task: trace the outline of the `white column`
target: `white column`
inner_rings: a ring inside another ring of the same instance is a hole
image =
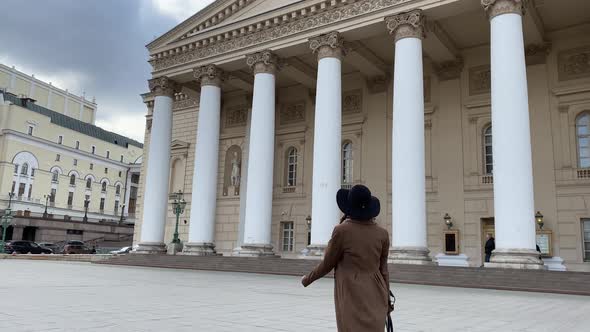
[[[310,39],[310,47],[314,53],[318,53],[318,69],[315,112],[312,187],[312,210],[311,243],[306,250],[302,252],[304,256],[313,257],[322,256],[325,248],[330,239],[334,227],[338,224],[341,213],[336,202],[336,194],[341,186],[341,141],[342,85],[341,72],[343,49],[343,41],[338,32],[333,32]]]
[[[386,18],[388,29],[395,39],[394,88],[393,99],[392,168],[392,245],[390,260],[395,263],[412,264],[426,264],[431,262],[427,245],[427,232],[425,194],[425,150],[424,127],[424,105],[422,47],[424,16],[419,10]]]
[[[246,193],[247,193],[248,175],[247,171],[248,163],[248,159],[247,157],[242,160],[241,174],[240,179],[240,206],[239,211],[240,214],[238,232],[238,238],[237,242],[238,248],[240,248],[244,241],[245,216],[247,197]],[[244,144],[243,155],[247,154],[249,150],[250,133],[251,117],[251,108],[248,112],[247,120],[246,135]]]
[[[275,75],[277,68],[277,57],[269,51],[264,51],[247,56],[247,63],[253,70],[255,76],[254,81],[252,112],[248,158],[248,185],[246,191],[247,199],[246,204],[244,234],[244,242],[241,247],[234,250],[233,254],[239,256],[261,256],[274,255],[271,240],[272,210],[273,197],[273,175],[275,128]]]
[[[496,249],[493,253],[491,260],[486,266],[497,267],[537,269],[544,268],[536,250],[536,235],[530,131],[526,70],[522,23],[523,1],[511,0],[481,0],[491,20],[491,77],[493,148],[494,164],[494,208]]]
[[[172,130],[172,109],[175,84],[165,76],[149,80],[150,91],[155,94],[154,110],[152,119],[151,136],[149,145],[143,207],[143,221],[142,221],[140,242],[136,252],[141,253],[164,253],[166,249],[164,235],[167,216],[169,185],[170,161],[170,149]]]
[[[194,77],[201,82],[201,88],[195,154],[190,215],[189,239],[184,248],[184,253],[203,256],[216,254],[214,242],[218,175],[219,137],[220,130],[221,84],[223,72],[214,65],[199,67],[194,70]]]

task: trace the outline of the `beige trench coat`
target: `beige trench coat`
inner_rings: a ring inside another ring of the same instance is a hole
[[[335,227],[330,241],[325,251],[324,259],[313,271],[303,278],[302,282],[305,287],[328,273],[335,268],[335,304],[338,332],[384,332],[389,300],[389,281],[387,262],[390,242],[388,232],[373,222],[346,220],[345,222]]]

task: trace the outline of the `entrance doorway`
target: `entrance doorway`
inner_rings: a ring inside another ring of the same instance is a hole
[[[495,226],[494,219],[493,217],[489,217],[487,218],[481,218],[481,244],[480,246],[482,265],[485,260],[485,244],[487,240],[486,235],[489,234],[493,237],[495,238]]]
[[[6,236],[5,240],[8,241],[13,239],[13,226],[8,226],[6,230]],[[3,232],[3,228],[4,227],[0,226],[0,240],[1,240]]]
[[[32,227],[28,226],[26,227],[25,228],[24,226],[22,239],[28,241],[35,241],[36,233],[36,227]]]

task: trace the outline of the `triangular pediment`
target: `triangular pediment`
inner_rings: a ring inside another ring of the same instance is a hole
[[[150,43],[146,46],[149,50],[169,44],[169,43],[183,39],[200,31],[206,30],[218,25],[235,15],[239,13],[260,0],[217,0],[176,26],[172,29]]]
[[[263,14],[292,4],[304,1],[305,0],[256,0],[246,8],[227,19],[224,23],[228,24],[234,22],[243,20]]]

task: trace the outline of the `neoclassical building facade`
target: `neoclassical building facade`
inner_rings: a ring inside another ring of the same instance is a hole
[[[376,221],[391,232],[391,261],[397,263],[483,265],[486,234],[495,236],[496,249],[486,266],[508,268],[590,270],[590,143],[590,3],[582,0],[553,1],[495,0],[218,0],[148,45],[153,73],[144,100],[148,108],[145,152],[139,194],[141,209],[134,240],[142,253],[161,253],[171,241],[175,226],[170,194],[181,191],[188,204],[179,226],[184,254],[208,255],[320,257],[341,215],[334,199],[338,188],[366,184],[381,201],[382,211]],[[454,254],[445,255],[445,221],[450,221],[457,237]],[[540,260],[537,245],[544,255]]]

